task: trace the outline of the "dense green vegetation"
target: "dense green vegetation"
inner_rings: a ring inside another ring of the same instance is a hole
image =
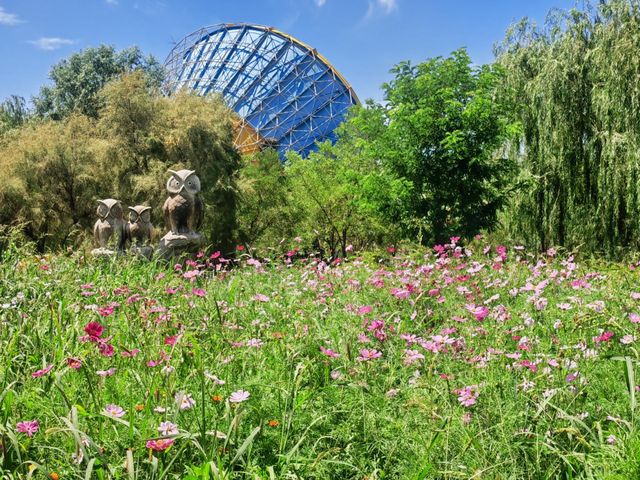
[[[33,477],[128,479],[338,478],[343,479],[503,478],[508,479],[573,478],[628,479],[640,476],[640,438],[637,422],[637,342],[640,317],[640,291],[637,271],[620,264],[581,261],[552,251],[538,257],[518,247],[491,246],[477,239],[466,250],[453,241],[433,250],[415,248],[363,258],[353,256],[332,264],[297,255],[267,259],[251,249],[229,265],[218,255],[197,257],[178,266],[121,260],[90,262],[79,253],[41,257],[10,247],[0,263],[0,284],[4,292],[0,310],[0,472],[6,479]],[[298,243],[290,241],[280,247],[293,252]]]
[[[208,237],[213,246],[231,254],[232,244],[271,246],[284,238],[301,237],[301,250],[320,252],[328,258],[345,255],[347,247],[393,244],[405,238],[426,245],[441,243],[454,234],[468,238],[483,229],[540,250],[556,245],[619,257],[638,248],[639,187],[638,74],[637,50],[640,45],[640,0],[611,0],[568,12],[552,11],[543,29],[525,19],[512,27],[496,49],[496,63],[476,67],[464,49],[414,65],[402,61],[392,69],[393,79],[383,86],[384,102],[355,107],[338,132],[338,142],[322,145],[305,160],[292,152],[283,166],[269,150],[242,160],[232,147],[232,117],[215,98],[164,97],[157,91],[164,74],[156,61],[133,48],[118,52],[110,47],[84,50],[51,68],[52,84],[44,87],[29,110],[23,98],[11,97],[0,105],[0,165],[10,178],[0,188],[0,221],[23,226],[25,234],[42,249],[78,246],[91,219],[92,202],[98,197],[115,196],[127,202],[149,202],[157,207],[166,168],[181,165],[199,170],[210,190],[205,197],[209,207]]]

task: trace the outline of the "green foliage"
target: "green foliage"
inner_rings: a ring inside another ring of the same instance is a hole
[[[164,77],[164,72],[161,66],[153,56],[145,57],[138,47],[131,47],[118,52],[112,46],[102,45],[96,48],[88,48],[65,59],[54,65],[48,74],[54,85],[42,87],[39,95],[33,99],[36,115],[45,118],[60,119],[67,116],[74,111],[96,119],[103,104],[99,100],[98,92],[111,80],[123,74],[139,70],[145,72],[149,88],[159,87]]]
[[[492,228],[496,222],[496,213],[505,200],[512,169],[511,164],[499,154],[498,149],[505,139],[509,127],[502,104],[495,101],[495,92],[503,73],[493,66],[473,67],[466,51],[462,48],[447,58],[433,58],[414,67],[405,61],[392,69],[395,78],[383,86],[387,103],[385,111],[385,123],[388,127],[378,142],[378,155],[394,175],[407,181],[411,186],[410,198],[399,218],[408,233],[419,236],[424,243],[442,242],[455,235],[471,236],[483,228]]]
[[[623,249],[640,247],[640,215],[640,94],[638,50],[640,46],[640,3],[636,0],[611,0],[582,10],[552,11],[543,29],[526,20],[512,26],[498,51],[498,61],[506,72],[501,97],[513,106],[514,119],[521,123],[521,134],[513,140],[511,157],[517,160],[521,168],[520,179],[528,186],[504,211],[504,226],[512,237],[527,241],[543,249],[556,244],[593,251],[605,251],[611,254]]]
[[[11,129],[16,128],[24,124],[29,119],[29,114],[24,97],[12,95],[0,104],[0,136],[7,131]]]
[[[328,265],[304,257],[286,265],[276,259],[239,257],[233,268],[215,276],[205,258],[176,269],[172,265],[121,258],[110,261],[88,261],[79,253],[35,257],[31,250],[6,249],[0,263],[0,455],[0,477],[13,478],[65,478],[145,479],[416,479],[433,478],[576,479],[640,478],[640,436],[637,422],[638,328],[638,270],[599,260],[584,263],[563,255],[552,257],[474,241],[465,251],[448,244],[441,255],[417,246],[377,261],[357,260]],[[175,423],[174,444],[163,452],[149,451],[146,442],[163,436],[161,422]],[[91,321],[104,326],[100,342],[87,340],[85,329]],[[18,422],[39,421],[39,429],[30,437],[16,429]],[[181,410],[175,396],[182,391],[196,403]],[[241,389],[251,395],[243,402],[233,403],[230,396]],[[478,394],[470,404],[463,404],[465,386]],[[107,414],[106,407],[115,404],[124,410],[122,417]],[[364,361],[362,349],[379,351],[380,357]]]
[[[100,198],[118,198],[126,205],[147,204],[154,207],[153,222],[160,230],[164,228],[161,208],[167,194],[165,188],[168,168],[188,167],[197,171],[202,181],[202,193],[206,206],[204,232],[212,243],[226,251],[232,250],[236,207],[236,173],[239,166],[239,156],[232,146],[233,133],[230,113],[218,98],[181,94],[168,98],[149,90],[146,77],[139,71],[111,82],[97,96],[103,106],[98,120],[85,115],[73,114],[59,121],[48,120],[30,123],[6,136],[0,148],[0,168],[7,172],[8,179],[0,188],[0,219],[2,223],[23,224],[28,237],[37,243],[40,250],[78,243],[94,222],[95,201]]]
[[[239,240],[244,244],[249,244],[253,247],[266,248],[276,245],[283,239],[289,239],[298,235],[298,221],[304,214],[300,204],[295,201],[292,189],[292,181],[287,170],[281,162],[277,151],[270,148],[250,156],[245,156],[239,176],[240,206],[238,210]]]

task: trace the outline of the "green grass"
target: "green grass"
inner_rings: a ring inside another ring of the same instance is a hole
[[[640,439],[636,422],[637,325],[629,314],[640,313],[640,283],[637,272],[626,265],[593,261],[575,264],[562,255],[535,257],[509,247],[503,262],[494,248],[485,253],[483,244],[475,241],[467,258],[450,248],[443,255],[414,248],[391,255],[356,257],[329,267],[304,258],[288,264],[278,259],[251,266],[243,255],[232,269],[217,272],[198,258],[199,266],[146,263],[133,260],[93,261],[77,255],[37,257],[15,248],[5,253],[0,273],[0,478],[49,478],[53,472],[63,479],[240,479],[360,479],[489,478],[519,479],[640,478]],[[165,420],[178,426],[173,445],[160,453],[147,449],[147,441],[161,437],[157,427]],[[104,356],[97,341],[81,341],[89,322],[99,322],[104,328],[101,338],[115,349],[113,356]],[[455,391],[475,385],[476,402],[464,407]],[[18,422],[38,420],[40,429],[31,437],[16,430]],[[177,409],[176,396],[185,393],[196,402],[190,409]],[[119,419],[104,413],[106,405],[117,405],[126,412]],[[231,403],[231,393],[241,390],[251,394],[246,401]],[[361,349],[376,350],[382,356],[363,362]],[[50,372],[34,379],[31,374],[52,364]],[[416,350],[414,363],[408,364],[405,349]],[[82,361],[80,369],[69,368],[69,357]],[[323,346],[341,355],[335,359],[320,351]],[[104,378],[95,373],[113,368],[115,373]],[[183,275],[195,269],[201,274],[190,280]],[[134,349],[141,351],[133,358],[121,355]],[[422,339],[411,345],[410,333]]]

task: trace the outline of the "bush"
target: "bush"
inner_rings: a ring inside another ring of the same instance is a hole
[[[145,76],[140,71],[110,82],[99,94],[104,106],[97,120],[81,114],[73,114],[59,121],[48,120],[30,123],[6,136],[0,148],[0,168],[7,172],[9,181],[0,187],[0,217],[3,223],[25,223],[25,235],[36,242],[40,250],[78,243],[82,237],[73,235],[78,231],[86,232],[94,222],[95,201],[101,198],[118,197],[126,206],[145,203],[154,207],[153,224],[163,229],[161,207],[167,195],[165,188],[168,168],[190,168],[197,171],[202,180],[202,196],[207,206],[203,231],[218,248],[230,250],[233,244],[237,190],[235,184],[240,157],[232,145],[233,133],[230,113],[217,97],[204,98],[182,93],[170,98],[164,97],[149,87]]]

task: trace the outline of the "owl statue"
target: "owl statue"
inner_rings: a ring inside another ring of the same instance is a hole
[[[129,220],[125,227],[125,235],[127,243],[134,244],[139,246],[143,245],[147,245],[153,241],[154,228],[151,222],[151,207],[140,205],[133,207],[129,207]]]
[[[94,238],[99,247],[104,249],[108,248],[109,244],[115,241],[118,249],[124,249],[124,224],[122,207],[120,201],[113,199],[98,200],[97,216],[99,217],[94,226]]]
[[[171,196],[164,202],[163,211],[166,225],[172,234],[190,234],[201,225],[204,213],[204,206],[199,194],[201,187],[200,180],[193,170],[180,170],[178,171],[168,170],[173,175],[168,179],[166,187]]]

